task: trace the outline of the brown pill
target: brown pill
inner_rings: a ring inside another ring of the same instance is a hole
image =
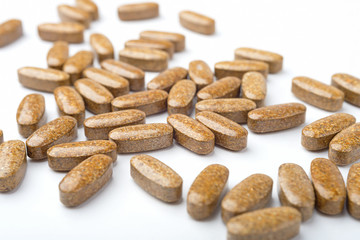
[[[66,22],[62,22],[64,23],[48,23],[40,24],[38,27],[38,33],[40,38],[45,41],[52,41],[50,42],[59,41],[65,41],[69,43],[82,43],[84,40],[84,27],[82,24],[76,23]]]
[[[351,166],[348,174],[347,181],[347,207],[349,214],[353,217],[357,219],[360,219],[360,163],[356,163]]]
[[[82,75],[83,70],[92,65],[93,63],[93,53],[89,51],[79,51],[74,55],[67,60],[63,66],[63,71],[69,74],[70,76],[71,83],[74,84],[76,80],[78,80]]]
[[[227,98],[234,98],[239,96],[241,81],[239,78],[235,77],[225,77],[201,89],[197,94],[197,98],[198,102],[208,99]]]
[[[194,82],[189,80],[180,80],[172,87],[169,93],[167,102],[168,108],[167,106],[168,113],[169,115],[177,113],[185,114],[186,115],[190,115],[192,111],[193,107],[193,102],[196,92],[196,86]]]
[[[269,72],[272,73],[276,73],[280,71],[281,71],[283,63],[283,57],[280,55],[276,53],[271,52],[257,49],[242,47],[244,48],[239,48],[235,50],[235,60],[244,60],[242,59],[249,60],[255,60],[264,62],[268,64],[269,66]]]
[[[98,58],[99,63],[100,63],[104,60],[109,59],[113,59],[114,57],[114,49],[112,44],[108,38],[105,35],[97,33],[93,33],[90,37],[90,42],[91,46],[96,53]]]
[[[112,171],[113,161],[108,155],[99,154],[90,157],[82,162],[70,171],[62,180],[59,185],[60,196],[60,200],[65,206],[70,207],[74,207],[80,205],[92,196],[102,188],[110,179],[112,175]]]
[[[344,93],[340,90],[332,86],[323,83],[313,79],[306,77],[295,77],[292,81],[292,91],[295,96],[301,100],[316,107],[329,111],[338,111],[342,106],[344,99]]]
[[[68,58],[69,54],[69,47],[67,42],[63,41],[56,41],[53,46],[49,51],[47,55],[47,64],[49,68],[53,68],[55,69],[62,70],[62,68],[64,64]]]
[[[114,142],[107,140],[94,140],[92,141],[86,141],[65,143],[56,145],[52,147],[47,151],[47,155],[49,167],[55,171],[69,171],[75,167],[83,161],[89,157],[98,154],[103,154],[108,155],[114,163],[117,160],[116,145]]]
[[[197,220],[202,220],[210,216],[215,210],[221,194],[225,188],[228,178],[229,174],[229,170],[225,166],[218,164],[213,164],[205,168],[196,178],[192,184],[189,190],[187,197],[187,211],[189,215],[193,218]]]
[[[166,148],[171,146],[173,142],[173,128],[167,124],[161,123],[154,123],[150,124],[143,124],[127,126],[122,127],[112,130],[109,134],[109,139],[114,141],[117,145],[117,153],[132,153],[148,151],[156,150]]]
[[[274,208],[270,208],[262,209],[240,215],[231,219],[227,224],[227,240],[250,240],[254,239],[259,240],[269,240],[267,239],[285,240],[293,238],[299,233],[301,222],[301,214],[295,209],[291,207],[278,207]]]
[[[155,40],[143,39],[139,39],[137,40],[130,40],[126,42],[125,43],[125,48],[148,48],[152,49],[161,50],[167,52],[170,58],[172,58],[174,51],[174,44],[171,42],[167,40]]]
[[[3,131],[0,129],[0,143],[1,145],[4,141]]]
[[[185,115],[181,114],[171,114],[167,119],[168,124],[174,128],[174,138],[179,144],[193,152],[203,155],[211,153],[214,150],[215,138],[214,134],[206,127],[201,123]]]
[[[67,116],[63,116],[49,122],[38,129],[34,133],[30,135],[26,142],[27,152],[28,156],[34,160],[39,160],[43,159],[47,157],[46,153],[49,148],[55,145],[71,141],[77,137],[77,121],[73,117]]]
[[[188,73],[186,69],[179,67],[173,67],[175,68],[168,69],[164,71],[150,81],[147,85],[147,89],[150,90],[163,90],[169,92],[173,85],[178,81],[182,79],[186,79]]]
[[[57,7],[58,15],[62,22],[73,22],[78,23],[84,25],[85,28],[89,28],[90,23],[91,21],[91,17],[89,13],[88,12],[76,7],[73,7],[68,5],[62,4]]]
[[[168,66],[168,59],[169,57],[167,53],[163,51],[159,50],[142,48],[125,48],[119,52],[119,60],[126,63],[133,65],[145,71],[152,71],[157,72],[165,70]]]
[[[167,103],[168,93],[162,90],[151,90],[147,91],[143,91],[131,94],[124,95],[116,98],[111,102],[112,107],[112,111],[116,111],[130,109],[137,109],[143,111],[147,116],[166,111],[167,107]]]
[[[225,196],[221,203],[221,213],[223,221],[226,223],[232,218],[238,215],[248,212],[263,208],[268,204],[271,199],[272,194],[273,180],[268,176],[264,174],[253,174],[242,181],[229,191]]]
[[[126,21],[137,20],[148,19],[158,17],[159,13],[159,6],[157,3],[151,2],[144,2],[146,3],[141,3],[129,4],[123,5],[118,8],[118,15],[121,20]]]
[[[331,161],[327,159],[323,158],[315,158],[311,163],[311,176],[315,192],[316,200],[315,204],[317,209],[321,212],[325,214],[331,215],[335,215],[339,214],[343,211],[346,195],[345,184],[341,173],[335,164]]]
[[[45,69],[33,67],[24,67],[19,69],[18,70],[18,77],[19,81],[24,87],[36,90],[47,92],[53,92],[56,87],[67,85],[70,85],[70,81],[69,74],[59,70],[53,69]]]
[[[248,72],[243,75],[242,81],[241,96],[244,98],[249,99],[255,102],[257,107],[263,107],[267,91],[266,82],[266,81],[265,77],[261,74],[257,72]]]
[[[76,7],[85,11],[89,13],[91,17],[92,20],[97,20],[99,18],[98,9],[97,5],[92,1],[90,0],[76,0]]]
[[[211,18],[195,12],[191,11],[180,11],[179,16],[180,24],[184,27],[192,31],[203,34],[208,35],[212,35],[215,31],[215,20]]]
[[[301,166],[291,163],[286,163],[279,166],[278,177],[278,181],[279,189],[278,193],[280,201],[283,206],[288,206],[296,208],[300,212],[302,216],[302,221],[305,221],[311,218],[313,211],[315,203],[315,198],[314,189],[311,182],[309,178]]]
[[[84,127],[85,135],[88,139],[92,140],[99,139],[108,139],[109,132],[116,128],[124,126],[131,125],[144,124],[146,115],[143,111],[138,110],[134,109],[129,109],[131,110],[126,110],[114,112],[107,113],[96,115],[86,119],[84,122]]]
[[[355,123],[356,121],[355,117],[349,114],[345,113],[337,113],[318,120],[304,127],[302,130],[301,144],[308,150],[315,151],[328,148],[330,142],[336,134]]]
[[[247,120],[248,127],[252,132],[259,133],[263,133],[279,131],[287,129],[296,127],[304,123],[305,121],[306,108],[303,104],[297,103],[287,103],[285,104],[281,104],[264,107],[253,110],[248,113],[248,122]]]
[[[266,79],[267,77],[269,67],[266,63],[258,61],[250,60],[236,60],[234,61],[227,61],[219,62],[215,64],[215,75],[217,79],[220,79],[229,76],[237,77],[241,79],[242,79],[243,75],[248,72],[258,72],[262,74]]]
[[[45,111],[45,99],[42,95],[38,94],[30,94],[25,96],[18,107],[16,117],[18,126],[18,130],[21,135],[26,138],[28,137],[36,130],[44,124],[46,120]]]
[[[356,106],[360,107],[360,79],[348,74],[338,73],[339,74],[334,74],[332,77],[331,85],[337,88],[343,92],[345,96],[344,95],[344,100]]]
[[[134,180],[140,187],[151,195],[165,202],[170,202],[168,203],[176,202],[180,200],[182,195],[182,185],[183,181],[181,177],[172,169],[168,166],[157,159],[148,155],[140,154],[142,155],[137,155],[131,158],[130,163],[130,169],[131,175]]]
[[[82,126],[85,116],[85,106],[84,101],[80,94],[73,88],[68,86],[61,86],[63,87],[59,87],[54,90],[54,95],[56,103],[58,107],[58,111],[60,115],[61,116],[65,116],[65,115],[73,117],[77,120],[77,124],[78,126]]]
[[[23,33],[22,27],[22,23],[20,20],[14,19],[10,19],[12,20],[9,20],[0,24],[0,47],[6,46],[7,45],[15,41],[21,37]]]
[[[196,85],[198,90],[202,89],[204,87],[213,83],[213,77],[214,79],[213,73],[210,68],[204,61],[200,60],[196,60],[189,63],[189,75],[190,79],[194,81]]]
[[[144,87],[144,80],[145,74],[141,69],[129,64],[115,60],[111,59],[103,60],[100,64],[102,68],[106,70],[116,74],[128,80],[130,85],[130,90],[133,91],[138,91],[143,89]]]
[[[144,31],[140,33],[140,37],[141,39],[160,40],[167,40],[173,43],[175,48],[175,52],[180,52],[184,50],[185,48],[185,36],[181,34],[177,33],[168,32],[154,31]]]
[[[0,192],[7,192],[12,190],[16,188],[24,177],[26,170],[27,165],[25,144],[19,140],[12,140],[2,143],[0,146]]]

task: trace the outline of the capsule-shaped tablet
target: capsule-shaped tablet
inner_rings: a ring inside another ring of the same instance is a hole
[[[173,43],[175,48],[175,52],[180,52],[184,50],[185,48],[185,36],[181,34],[177,33],[170,32],[154,31],[144,31],[140,33],[140,39],[160,40],[167,40]]]
[[[198,154],[205,155],[210,153],[214,150],[215,138],[214,134],[206,127],[201,123],[185,115],[181,114],[171,114],[167,119],[168,124],[172,126],[174,130],[174,138],[179,144],[193,152]]]
[[[49,68],[53,68],[55,69],[62,70],[63,65],[66,61],[68,59],[69,51],[69,47],[67,42],[63,41],[56,41],[53,46],[49,51],[47,55],[47,64]]]
[[[302,131],[301,143],[305,149],[312,151],[315,151],[328,148],[330,142],[336,134],[348,127],[354,124],[356,121],[355,117],[349,114],[345,113],[337,113],[318,120],[304,127]]]
[[[280,201],[283,206],[288,206],[296,208],[300,212],[302,216],[302,221],[305,221],[311,218],[313,211],[315,203],[315,196],[314,189],[311,182],[309,178],[301,166],[291,163],[286,163],[279,166],[278,177],[278,183],[279,187],[278,194]]]
[[[189,63],[189,78],[194,81],[196,85],[198,90],[202,89],[204,87],[213,83],[213,77],[214,79],[213,73],[210,68],[204,61],[200,60],[196,60]]]
[[[97,20],[99,18],[98,9],[97,5],[92,1],[90,0],[76,0],[76,7],[85,11],[89,13],[91,17],[92,20]]]
[[[248,60],[236,60],[234,61],[225,61],[219,62],[215,64],[215,75],[217,79],[220,79],[229,76],[237,77],[241,79],[245,73],[252,71],[253,72],[258,72],[262,74],[266,79],[269,70],[269,66],[265,63],[260,61]]]
[[[34,133],[29,136],[26,142],[27,152],[28,156],[34,160],[38,160],[43,159],[47,157],[46,153],[49,148],[55,145],[71,141],[77,137],[77,121],[73,117],[67,116],[63,116],[51,121],[39,128]]]
[[[268,239],[285,240],[290,239],[298,235],[300,229],[301,221],[301,216],[299,212],[295,209],[290,207],[278,207],[274,208],[270,208],[262,209],[240,215],[231,219],[227,224],[227,240],[248,240],[252,239],[263,240]]]
[[[266,82],[266,81],[265,77],[261,74],[257,72],[248,72],[244,74],[242,81],[241,96],[244,98],[249,99],[255,102],[257,107],[263,107],[267,91]]]
[[[273,180],[268,176],[264,174],[253,174],[248,177],[242,181],[229,191],[225,196],[221,203],[221,213],[223,221],[226,223],[232,218],[238,215],[248,212],[263,208],[268,204],[271,198],[272,194]]]
[[[142,39],[138,39],[136,40],[129,40],[126,42],[125,43],[125,48],[148,48],[152,49],[161,50],[169,54],[169,58],[172,58],[174,51],[174,44],[171,42],[167,40],[156,40]]]
[[[305,122],[306,108],[303,104],[297,103],[287,103],[285,104],[280,104],[268,106],[260,108],[253,110],[248,113],[248,122],[247,120],[248,127],[252,132],[259,133],[263,133],[279,131],[291,128],[297,127]]]
[[[331,215],[335,215],[339,214],[343,211],[346,195],[345,184],[341,173],[335,164],[331,161],[327,159],[323,158],[315,158],[311,163],[311,176],[315,192],[316,200],[315,207],[321,212],[325,214]]]
[[[168,66],[168,59],[169,57],[167,53],[163,51],[154,49],[138,48],[125,48],[119,52],[119,60],[126,63],[133,65],[145,71],[152,71],[157,72],[165,70]]]
[[[0,143],[1,145],[4,141],[3,131],[0,129]]]
[[[143,111],[147,116],[166,111],[167,107],[167,103],[168,93],[162,90],[151,90],[147,91],[143,91],[131,94],[124,95],[116,98],[111,102],[112,107],[112,111],[116,111],[130,109],[137,109]]]
[[[130,163],[130,172],[132,177],[137,184],[144,190],[156,198],[168,203],[176,202],[180,200],[182,195],[182,185],[183,181],[181,177],[172,169],[168,166],[157,159],[148,155],[140,154],[142,155],[137,155],[131,158]]]
[[[90,157],[78,165],[69,172],[62,180],[59,185],[60,196],[60,200],[65,206],[70,207],[74,207],[80,205],[92,196],[102,188],[110,179],[112,175],[112,171],[113,161],[108,155],[99,154]]]
[[[88,139],[92,140],[101,139],[108,139],[109,132],[116,128],[124,126],[131,125],[144,124],[146,116],[144,112],[139,110],[133,109],[126,110],[113,112],[96,115],[86,119],[84,122],[84,127],[85,135]]]
[[[14,19],[10,19],[12,20],[9,20],[0,24],[0,47],[3,47],[15,41],[21,37],[23,33],[22,27],[22,23],[20,20]]]
[[[89,157],[98,154],[104,154],[110,156],[114,163],[117,160],[116,145],[114,142],[107,140],[94,140],[92,141],[85,141],[65,143],[56,145],[52,147],[47,151],[47,155],[49,167],[55,171],[69,171],[75,167],[83,161]]]
[[[40,24],[38,27],[38,33],[40,38],[45,41],[52,41],[50,42],[59,41],[65,41],[69,43],[82,43],[84,40],[84,27],[82,24],[76,23],[66,22],[62,22],[64,23],[48,23]]]
[[[215,20],[211,18],[195,12],[191,11],[180,11],[179,16],[180,24],[184,27],[192,31],[203,34],[208,35],[212,35],[215,31]]]
[[[175,68],[168,69],[164,71],[150,81],[147,85],[147,89],[150,90],[163,90],[169,92],[172,86],[178,81],[182,79],[186,79],[188,73],[186,69],[179,67],[173,67]]]
[[[227,98],[234,98],[239,96],[241,81],[239,78],[235,77],[225,77],[201,89],[197,94],[197,98],[198,102],[208,99]]]
[[[229,170],[225,166],[218,164],[212,164],[205,168],[196,178],[192,184],[189,190],[187,197],[187,211],[189,215],[193,218],[197,220],[202,220],[210,216],[215,210],[218,202],[227,182],[229,174]]]
[[[337,88],[343,92],[344,94],[344,100],[356,106],[360,107],[360,79],[348,74],[341,73],[337,73],[332,76],[331,85]]]
[[[356,219],[360,219],[360,167],[360,163],[355,163],[357,164],[354,164],[350,167],[347,179],[347,186],[346,184],[347,190],[347,209],[350,215]]]
[[[168,108],[167,106],[168,113],[169,115],[177,113],[185,114],[186,115],[190,115],[193,109],[193,102],[196,92],[196,86],[194,82],[189,80],[180,80],[172,87],[169,93],[167,102]]]
[[[74,84],[76,80],[78,80],[82,75],[83,70],[92,65],[93,63],[93,53],[89,51],[79,51],[74,55],[67,60],[63,66],[63,71],[69,74],[70,76],[71,83]]]
[[[118,10],[118,15],[121,20],[124,21],[138,20],[147,19],[158,17],[159,13],[159,6],[157,3],[153,2],[146,2],[144,3],[126,4],[119,7]]]
[[[105,35],[97,33],[94,33],[90,35],[90,42],[91,46],[96,53],[98,58],[99,63],[100,63],[104,60],[109,59],[113,59],[114,57],[114,49],[112,44],[108,38]]]
[[[89,13],[79,8],[63,4],[62,4],[57,7],[58,15],[62,22],[71,22],[78,23],[84,25],[85,28],[89,28],[90,23],[91,21],[91,17]]]
[[[40,127],[46,122],[45,107],[45,99],[42,95],[38,94],[30,94],[25,96],[19,105],[16,116],[19,134],[26,138],[29,137],[32,133]]]

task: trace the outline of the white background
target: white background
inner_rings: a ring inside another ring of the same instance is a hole
[[[135,184],[130,176],[129,161],[133,154],[119,155],[111,181],[101,192],[79,207],[70,209],[63,206],[59,200],[58,185],[65,174],[52,171],[46,161],[37,162],[29,160],[26,175],[20,186],[13,192],[0,194],[0,239],[50,239],[77,238],[98,239],[102,236],[111,239],[226,239],[226,229],[221,219],[219,207],[210,219],[203,221],[196,221],[190,218],[186,211],[186,194],[192,182],[200,171],[209,164],[221,163],[231,170],[227,187],[231,188],[254,172],[268,174],[275,181],[271,206],[279,206],[276,184],[279,164],[291,162],[301,165],[308,174],[311,160],[317,157],[327,157],[327,151],[308,152],[299,144],[303,125],[293,129],[269,134],[254,134],[249,132],[247,149],[240,152],[232,152],[218,147],[208,156],[197,155],[175,143],[171,148],[148,153],[170,166],[181,175],[184,181],[182,201],[176,204],[166,204],[150,196]],[[360,77],[359,57],[360,53],[360,5],[358,1],[265,1],[198,1],[190,0],[172,1],[164,0],[160,2],[160,17],[152,20],[121,22],[117,16],[117,7],[128,1],[97,1],[100,12],[100,20],[91,24],[91,28],[85,32],[85,43],[70,46],[71,55],[80,50],[90,50],[89,35],[96,32],[102,33],[109,37],[117,52],[122,49],[125,41],[137,38],[141,30],[165,30],[179,32],[186,35],[186,51],[175,54],[168,67],[180,66],[187,68],[189,62],[196,59],[205,60],[212,68],[217,61],[232,60],[235,48],[246,46],[273,51],[284,55],[284,68],[282,72],[268,77],[268,91],[266,105],[297,101],[290,91],[292,78],[299,75],[308,76],[330,84],[331,75],[338,72],[345,72]],[[46,67],[46,54],[52,43],[41,41],[37,34],[37,25],[44,22],[58,22],[56,6],[61,3],[74,4],[72,0],[53,1],[1,0],[0,13],[0,23],[12,17],[22,19],[24,28],[24,36],[14,44],[0,49],[0,127],[4,132],[5,140],[22,139],[18,132],[15,118],[17,107],[23,97],[35,91],[23,88],[17,81],[17,69],[24,66]],[[295,239],[358,239],[360,232],[359,222],[353,219],[345,210],[340,216],[326,216],[315,211],[313,217],[301,226],[301,233]],[[191,32],[181,27],[178,20],[178,12],[187,8],[216,18],[216,35],[205,36]],[[49,121],[58,117],[53,94],[43,93],[46,99],[46,113]],[[307,108],[306,124],[331,114],[306,104]],[[351,113],[360,119],[358,108],[345,103],[340,112]],[[166,122],[167,112],[146,118],[148,122]],[[146,72],[146,83],[157,74]],[[349,167],[340,168],[345,180]],[[77,140],[85,140],[82,127]],[[93,115],[87,112],[86,117]]]

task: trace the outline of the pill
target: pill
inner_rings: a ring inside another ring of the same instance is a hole
[[[276,207],[274,208],[270,208],[262,209],[240,215],[231,219],[227,224],[227,240],[249,240],[251,239],[262,240],[270,239],[283,240],[291,239],[299,234],[301,222],[301,215],[297,210],[291,207]]]
[[[185,48],[185,36],[181,34],[177,33],[170,32],[154,31],[144,31],[140,33],[140,39],[160,40],[167,40],[173,43],[174,44],[175,52],[180,52],[184,50]]]
[[[90,35],[90,42],[91,46],[96,53],[98,58],[99,63],[100,63],[104,60],[109,59],[113,59],[114,57],[114,49],[112,44],[108,38],[105,35],[97,33],[94,33]]]
[[[215,64],[215,75],[217,79],[220,79],[229,76],[237,77],[241,79],[242,79],[243,75],[248,72],[258,72],[264,75],[265,78],[267,78],[268,71],[269,67],[266,63],[258,61],[252,60],[237,60],[233,61],[225,61],[219,62]]]
[[[70,85],[70,78],[69,74],[59,70],[53,69],[46,69],[34,67],[23,67],[18,70],[18,77],[19,81],[24,87],[40,91],[49,92],[53,92],[55,88],[61,86]]]
[[[279,187],[278,194],[280,202],[284,206],[288,206],[292,207],[296,209],[301,213],[303,222],[311,218],[313,211],[315,203],[315,198],[314,189],[311,182],[309,178],[301,166],[291,163],[286,163],[279,166],[278,177],[278,183]]]
[[[76,0],[76,7],[85,11],[89,13],[91,17],[92,20],[97,20],[99,18],[98,9],[97,5],[92,1],[90,0]]]
[[[229,174],[229,170],[225,166],[218,164],[213,164],[206,167],[205,169],[201,171],[192,184],[189,190],[187,197],[187,211],[189,215],[193,218],[197,220],[202,220],[210,216],[215,210],[218,202],[227,182]]]
[[[14,19],[10,19],[12,20],[9,20],[0,24],[0,47],[3,47],[15,41],[20,38],[23,34],[22,26],[22,22],[20,20]]]
[[[59,87],[54,90],[54,95],[60,116],[66,116],[64,115],[70,116],[76,119],[77,120],[77,124],[78,126],[82,126],[85,116],[85,104],[83,99],[79,93],[73,88],[68,86],[61,86],[63,87]]]
[[[45,99],[42,95],[38,94],[30,94],[25,96],[19,105],[16,116],[19,134],[26,138],[29,137],[32,133],[40,127],[46,122],[45,107]]]
[[[105,88],[105,87],[91,79],[83,78],[84,79],[77,80],[74,85],[75,89],[80,93],[84,100],[86,109],[95,114],[99,114],[109,112],[111,111],[111,101],[113,100],[113,96],[110,91]]]
[[[356,106],[360,107],[360,79],[348,74],[337,73],[339,74],[334,74],[332,77],[331,85],[337,88],[343,92],[344,94],[344,100]]]
[[[84,122],[84,127],[85,135],[88,139],[92,140],[99,139],[108,139],[108,135],[110,131],[116,128],[124,126],[131,125],[144,124],[146,116],[144,112],[139,110],[133,109],[120,111],[112,112],[96,115],[86,119]]]
[[[151,80],[147,85],[147,89],[150,90],[163,90],[169,92],[172,86],[178,81],[184,79],[186,79],[188,73],[186,69],[179,67],[175,67],[166,70],[161,73]]]
[[[235,151],[239,151],[247,147],[247,137],[248,133],[247,130],[235,122],[216,113],[208,111],[202,111],[204,112],[197,113],[195,117],[197,121],[201,123],[211,130],[215,136],[215,144],[223,147],[227,149]]]
[[[91,22],[91,18],[90,14],[86,11],[79,8],[63,4],[62,4],[57,7],[58,15],[62,22],[73,22],[78,23],[84,25],[85,28],[89,28],[90,22]]]
[[[49,148],[55,145],[71,141],[77,137],[77,121],[73,117],[67,116],[62,116],[51,121],[44,125],[38,129],[27,138],[26,144],[27,152],[28,156],[34,160],[39,160],[43,159],[47,157],[46,153]]]
[[[280,104],[268,106],[260,108],[253,110],[248,113],[248,122],[247,120],[248,127],[252,132],[259,133],[263,133],[279,131],[291,128],[297,127],[305,122],[306,108],[303,104],[297,103],[286,103],[284,104]]]
[[[292,81],[292,91],[295,96],[301,100],[316,107],[329,111],[338,111],[342,106],[344,99],[344,93],[340,90],[332,86],[323,83],[313,79],[306,77],[295,77]]]
[[[197,94],[197,98],[198,102],[208,99],[227,98],[234,98],[239,96],[241,81],[239,78],[235,77],[225,77],[201,89]]]
[[[10,140],[12,141],[7,141],[1,144],[0,147],[0,192],[7,192],[12,190],[16,188],[24,177],[26,170],[27,165],[25,144],[19,140]]]
[[[49,68],[53,68],[55,69],[62,70],[62,68],[64,64],[68,58],[69,54],[69,47],[67,42],[63,41],[56,41],[53,46],[49,51],[47,55],[47,64]]]
[[[3,131],[0,129],[0,143],[1,145],[4,141]]]
[[[360,140],[359,136],[360,132],[360,123],[356,123],[338,133],[330,142],[328,155],[330,160],[334,161],[338,165],[347,165],[352,163],[360,159]]]
[[[47,151],[47,155],[49,167],[55,171],[69,171],[75,167],[83,161],[91,156],[98,154],[103,154],[108,155],[114,163],[117,160],[116,145],[114,142],[107,140],[94,140],[92,141],[85,141],[65,143],[56,145],[52,147]]]
[[[261,74],[257,72],[248,72],[243,75],[242,81],[241,96],[244,98],[249,99],[255,102],[256,103],[256,107],[263,107],[267,91],[266,82],[266,81],[265,77]]]
[[[189,64],[189,78],[194,81],[196,85],[198,90],[202,89],[204,87],[213,83],[213,77],[214,79],[213,73],[210,68],[204,61],[200,60],[194,60],[196,61],[191,61]]]
[[[190,115],[193,109],[193,105],[194,99],[196,92],[196,86],[194,82],[189,80],[180,80],[172,87],[169,93],[167,102],[168,108],[167,106],[168,113],[169,115],[177,113],[185,114],[186,115]]]
[[[252,101],[247,99],[241,98],[228,98],[224,99],[212,99],[204,100],[200,102],[196,103],[195,107],[196,113],[204,111],[209,111],[214,112],[223,116],[237,123],[246,123],[248,116],[248,112],[256,108],[256,104]]]
[[[311,163],[311,176],[315,192],[316,200],[315,205],[317,209],[321,212],[325,214],[331,215],[335,215],[339,214],[343,211],[346,194],[345,184],[342,176],[339,170],[335,164],[331,161],[327,159],[323,158],[315,158]]]
[[[253,174],[246,178],[229,191],[225,196],[221,203],[221,213],[223,221],[226,223],[232,218],[238,215],[248,212],[263,208],[270,202],[272,194],[273,180],[268,176],[264,174]]]
[[[65,62],[63,66],[63,71],[69,74],[72,84],[82,76],[82,72],[88,67],[90,67],[93,63],[93,53],[89,51],[79,51]]]
[[[181,114],[171,114],[167,119],[168,124],[172,126],[174,130],[174,138],[179,144],[193,152],[198,154],[205,155],[210,153],[214,150],[215,138],[214,134],[206,127],[201,123],[185,115]]]
[[[360,219],[360,197],[359,199],[360,193],[360,163],[355,163],[357,164],[354,164],[350,167],[347,179],[347,186],[346,184],[347,190],[347,207],[349,214],[353,217],[357,219]]]
[[[251,48],[241,47],[243,48],[237,48],[235,51],[235,60],[244,60],[242,59],[249,60],[255,60],[264,62],[268,64],[269,66],[269,73],[276,73],[282,70],[283,60],[283,56],[279,55],[279,54],[263,50]]]
[[[147,116],[155,114],[166,111],[167,107],[167,103],[168,93],[162,90],[151,90],[147,91],[143,91],[125,95],[115,98],[111,103],[112,107],[112,111],[116,111],[130,109],[137,109],[143,111]]]
[[[156,198],[168,203],[176,202],[180,200],[182,195],[182,186],[183,180],[175,171],[165,164],[157,159],[148,155],[140,154],[142,155],[137,155],[131,158],[130,163],[130,169],[131,175],[135,182],[144,190]]]
[[[71,170],[62,180],[59,185],[60,196],[60,200],[65,206],[69,207],[73,207],[77,206],[81,204],[87,200],[102,188],[110,179],[112,175],[112,166],[113,161],[108,155],[99,154],[90,157],[84,161]]]
[[[100,64],[103,69],[107,70],[116,74],[128,80],[130,85],[130,90],[133,91],[138,91],[143,89],[144,87],[144,80],[145,74],[141,69],[129,64],[111,59],[103,60]]]
[[[174,51],[174,44],[171,42],[167,40],[155,40],[143,39],[139,39],[137,40],[129,40],[126,42],[125,43],[125,48],[147,48],[161,50],[167,52],[169,56],[169,58],[172,58]]]
[[[140,20],[145,19],[149,19],[153,18],[158,17],[159,13],[159,6],[157,3],[151,2],[146,2],[142,3],[128,4],[123,5],[118,8],[118,14],[119,18],[123,21]]]
[[[157,72],[165,70],[168,66],[168,59],[169,57],[167,53],[163,51],[154,49],[138,48],[125,48],[125,49],[119,51],[119,60],[135,66],[145,71],[152,71]]]
[[[345,113],[336,113],[323,118],[322,118],[306,126],[302,130],[301,143],[306,150],[315,151],[328,148],[330,142],[337,133],[350,126],[354,124],[356,121],[355,117],[349,114]]]
[[[82,43],[84,40],[84,27],[82,24],[76,23],[66,22],[62,22],[64,23],[46,23],[38,25],[38,33],[40,38],[45,41],[65,41],[69,43]]]
[[[126,126],[114,129],[109,134],[109,139],[113,141],[117,144],[117,153],[132,153],[148,151],[156,150],[166,148],[171,146],[173,142],[173,128],[167,124],[161,123],[152,123],[150,124],[142,124]]]
[[[212,35],[215,31],[215,20],[211,18],[195,12],[191,11],[182,11],[179,13],[179,17],[180,23],[183,27],[195,32],[207,35]]]

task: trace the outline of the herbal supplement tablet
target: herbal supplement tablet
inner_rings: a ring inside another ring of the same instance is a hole
[[[4,141],[3,131],[0,129],[0,143],[1,145]]]
[[[118,8],[118,15],[120,19],[124,21],[148,19],[158,17],[159,13],[159,6],[157,3],[151,2],[145,2],[143,3],[127,4],[123,5]]]
[[[65,206],[69,207],[73,207],[77,206],[81,204],[87,200],[101,189],[110,179],[112,175],[112,171],[113,161],[108,155],[99,154],[90,157],[78,165],[69,172],[62,180],[59,185],[60,196],[60,200]]]
[[[189,63],[189,78],[194,81],[196,85],[198,90],[199,90],[208,85],[209,85],[214,82],[213,81],[214,76],[212,71],[208,65],[205,62],[201,60],[196,60]]]
[[[68,5],[62,4],[57,7],[58,15],[62,22],[73,22],[78,23],[84,25],[85,28],[89,28],[90,22],[91,22],[91,18],[90,14],[86,11],[79,8],[70,6]]]
[[[201,171],[192,184],[189,190],[187,197],[187,211],[189,215],[193,218],[197,220],[202,220],[210,216],[215,210],[218,202],[227,182],[229,174],[229,170],[225,166],[218,164],[208,165],[203,171]]]
[[[100,63],[104,60],[109,59],[113,59],[114,57],[114,49],[112,44],[108,38],[105,35],[97,33],[94,33],[90,35],[90,42],[91,46],[96,53],[98,58],[99,63]]]
[[[180,80],[172,87],[168,96],[167,105],[168,105],[167,109],[169,115],[177,113],[179,113],[187,115],[191,115],[191,114],[193,107],[194,98],[196,93],[196,86],[194,82],[190,80]]]
[[[147,85],[147,89],[150,90],[163,90],[169,92],[172,86],[178,81],[184,79],[186,79],[188,73],[186,69],[179,67],[173,67],[175,68],[168,69],[164,71],[150,81]]]
[[[180,24],[184,27],[192,31],[203,34],[208,35],[212,35],[215,31],[215,20],[211,18],[195,12],[189,11],[180,11],[179,16]]]
[[[62,70],[62,67],[68,58],[69,54],[69,47],[67,42],[63,41],[56,41],[53,46],[49,51],[47,55],[47,64],[49,68],[53,68],[55,69]]]
[[[137,40],[130,40],[126,42],[125,43],[125,48],[148,48],[152,49],[161,50],[167,52],[170,58],[172,58],[174,51],[174,44],[171,42],[167,40],[155,40],[143,39],[139,39]]]
[[[74,84],[76,80],[78,80],[82,75],[83,70],[89,67],[93,64],[93,53],[89,51],[79,51],[74,55],[67,60],[63,66],[63,71],[69,74],[70,76],[71,83]]]
[[[10,19],[12,20],[9,20],[0,24],[0,47],[6,46],[7,45],[15,41],[22,36],[23,32],[22,27],[22,23],[20,20],[14,19]]]
[[[337,88],[343,92],[345,96],[344,95],[344,100],[356,106],[360,107],[360,79],[355,77],[348,74],[338,73],[339,74],[334,74],[332,77],[331,85]]]
[[[135,182],[145,191],[156,198],[165,202],[170,202],[168,203],[176,202],[180,200],[182,195],[182,185],[183,181],[181,177],[172,169],[157,159],[148,155],[140,154],[142,155],[136,155],[130,159],[130,169],[131,175]]]
[[[352,165],[349,171],[347,179],[347,207],[349,214],[353,217],[357,219],[360,219],[360,198],[359,200],[360,192],[360,163],[357,163]]]
[[[185,48],[185,36],[181,34],[177,33],[170,32],[156,31],[144,31],[140,33],[140,39],[160,40],[167,40],[173,43],[175,48],[175,52],[180,52],[184,50]]]
[[[257,72],[248,72],[244,74],[242,81],[241,96],[244,98],[249,99],[255,102],[257,107],[263,107],[267,91],[266,81],[265,77],[261,74]]]
[[[98,9],[97,5],[92,1],[90,0],[76,0],[76,7],[85,11],[89,13],[91,17],[92,20],[97,20],[99,18]]]
[[[64,23],[46,23],[38,25],[38,33],[40,38],[45,41],[52,41],[50,42],[59,41],[65,41],[69,43],[82,43],[84,40],[84,27],[82,24],[76,23],[66,22],[62,22]]]
[[[241,79],[242,79],[243,75],[248,72],[258,72],[264,75],[266,79],[268,74],[269,68],[268,64],[265,63],[260,61],[248,60],[236,60],[234,61],[225,61],[219,62],[215,64],[215,75],[217,79],[219,79],[230,76],[237,77]]]
[[[163,51],[154,49],[138,48],[125,48],[119,52],[119,60],[135,66],[145,71],[152,71],[157,72],[165,70],[168,66],[168,59],[169,57],[167,53]]]
[[[239,96],[241,81],[239,78],[235,77],[225,77],[201,89],[197,94],[197,101],[199,102],[203,100],[211,99],[224,98],[234,98]]]

